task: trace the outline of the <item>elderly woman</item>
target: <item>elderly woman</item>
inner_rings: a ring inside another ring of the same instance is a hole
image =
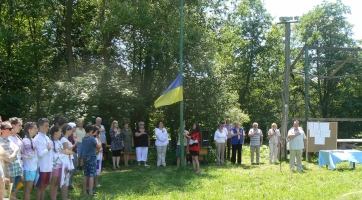
[[[228,129],[224,128],[224,124],[223,123],[219,123],[218,128],[215,132],[214,136],[214,140],[216,148],[216,152],[217,162],[218,166],[221,162],[221,164],[224,164],[225,146],[227,139],[227,134],[228,136],[227,130]]]
[[[155,132],[156,138],[155,145],[157,149],[157,166],[164,165],[162,166],[166,166],[166,164],[165,160],[167,147],[168,143],[169,143],[167,130],[164,128],[163,123],[162,121],[159,121],[157,125],[157,128],[155,128]]]
[[[141,120],[138,124],[139,128],[140,129],[136,130],[134,140],[134,145],[136,149],[136,153],[138,164],[139,166],[143,160],[144,163],[144,166],[148,166],[146,162],[147,162],[148,149],[150,145],[150,138],[148,133],[146,129],[145,128],[145,123],[142,121]]]
[[[303,130],[299,125],[299,121],[294,121],[293,126],[288,132],[288,136],[287,137],[289,141],[290,157],[290,168],[293,172],[294,171],[295,163],[295,156],[297,159],[297,169],[300,173],[302,170],[302,154],[304,150],[305,152],[306,146],[306,136]]]
[[[120,155],[122,148],[122,140],[121,131],[118,124],[118,121],[114,120],[111,125],[110,131],[111,141],[112,158],[113,164],[113,168],[116,169],[120,168],[119,164],[120,160]]]
[[[232,151],[231,161],[234,165],[236,162],[236,151],[238,155],[237,158],[237,162],[238,164],[242,164],[242,145],[244,144],[245,136],[244,128],[240,127],[240,123],[237,121],[235,122],[235,126],[236,127],[232,128],[230,136],[231,137]]]
[[[277,125],[276,123],[272,123],[271,128],[268,132],[269,146],[269,163],[276,163],[278,150],[280,142],[280,137],[281,137],[279,129],[277,129]]]

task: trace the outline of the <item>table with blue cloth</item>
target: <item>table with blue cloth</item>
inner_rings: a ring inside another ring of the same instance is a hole
[[[349,161],[351,166],[351,167],[355,168],[355,163],[362,163],[362,151],[352,150],[320,150],[319,153],[319,159],[318,163],[320,168],[324,165],[329,165],[331,170],[334,170],[337,163],[341,161]]]

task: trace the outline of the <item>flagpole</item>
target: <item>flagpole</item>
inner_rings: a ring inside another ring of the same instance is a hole
[[[185,163],[184,162],[185,153],[184,150],[184,140],[183,133],[184,135],[183,110],[183,98],[181,102],[180,100],[180,129],[179,127],[180,133],[180,154],[181,152],[180,159],[180,165],[183,167]],[[180,72],[182,75],[183,71],[183,27],[184,9],[184,0],[180,0],[181,5],[180,6]],[[184,88],[183,81],[183,77],[181,77],[182,83],[183,88]]]

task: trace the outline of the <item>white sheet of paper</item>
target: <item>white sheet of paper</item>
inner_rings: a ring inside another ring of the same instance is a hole
[[[315,137],[315,131],[316,130],[313,129],[309,130],[309,137]]]
[[[316,137],[314,138],[315,140],[315,145],[324,145],[325,143],[325,138],[323,137]]]
[[[330,130],[321,130],[321,137],[328,137],[329,139],[330,135]]]
[[[307,126],[309,130],[313,130],[314,129],[314,125],[313,127],[314,123],[312,122],[308,122]]]
[[[320,137],[321,135],[321,134],[320,130],[310,130],[310,137]]]
[[[322,130],[329,130],[329,123],[327,123],[323,122],[325,123],[320,123],[319,125],[319,129]]]
[[[315,122],[314,121],[313,126],[315,130],[319,130],[320,129],[319,126],[319,122]]]

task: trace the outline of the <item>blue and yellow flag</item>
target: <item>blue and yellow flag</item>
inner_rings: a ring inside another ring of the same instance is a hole
[[[171,84],[163,94],[155,101],[154,105],[156,108],[159,107],[172,104],[183,100],[183,88],[182,77],[182,73],[180,73],[177,77]]]

